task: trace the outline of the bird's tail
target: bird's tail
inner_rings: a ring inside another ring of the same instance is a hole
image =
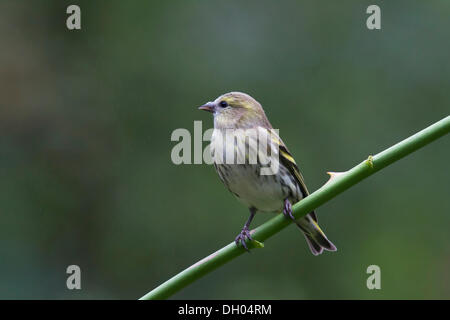
[[[304,234],[311,251],[315,255],[320,255],[324,250],[331,251],[336,251],[337,249],[333,243],[327,238],[325,234],[318,225],[317,220],[314,213],[311,213],[296,221],[297,226],[302,230]]]

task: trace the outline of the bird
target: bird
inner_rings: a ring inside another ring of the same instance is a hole
[[[237,246],[241,245],[246,251],[250,252],[246,243],[248,240],[253,241],[250,231],[250,225],[257,212],[283,213],[286,218],[293,220],[303,233],[313,255],[318,255],[325,251],[337,251],[336,247],[327,237],[319,226],[316,213],[313,211],[297,220],[292,213],[292,205],[310,195],[294,158],[275,130],[270,123],[260,103],[248,94],[240,92],[230,92],[219,96],[214,100],[200,106],[200,110],[211,112],[213,116],[214,128],[210,144],[211,158],[219,177],[228,190],[242,203],[247,206],[250,212],[250,216],[240,232],[234,240]],[[265,143],[261,136],[268,138]],[[269,171],[273,164],[275,170]]]

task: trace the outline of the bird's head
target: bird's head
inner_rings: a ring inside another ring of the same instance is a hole
[[[237,92],[232,92],[221,95],[213,101],[206,103],[198,108],[213,113],[214,119],[214,126],[218,129],[243,129],[261,126],[268,128],[272,128],[267,119],[263,109],[260,104],[253,98],[245,93]]]

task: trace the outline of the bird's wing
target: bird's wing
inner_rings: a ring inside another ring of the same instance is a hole
[[[309,195],[309,193],[306,186],[304,182],[304,178],[303,177],[299,171],[298,167],[294,159],[290,153],[284,145],[280,145],[279,149],[280,161],[289,171],[295,178],[300,187],[302,194],[303,192],[303,197],[305,197]]]
[[[295,178],[298,184],[303,195],[303,197],[307,197],[309,194],[308,190],[304,181],[304,179],[298,168],[298,167],[293,157],[284,144],[278,137],[272,137],[279,140],[275,142],[279,145],[279,156],[281,164],[283,164]],[[311,215],[317,223],[317,217],[314,212],[311,212]]]

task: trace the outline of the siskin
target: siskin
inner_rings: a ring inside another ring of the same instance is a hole
[[[244,204],[250,209],[250,215],[242,230],[235,239],[236,246],[240,244],[248,251],[246,240],[252,240],[249,228],[251,222],[257,211],[264,212],[282,212],[287,218],[292,219],[304,234],[311,251],[315,255],[321,254],[323,250],[336,251],[336,247],[328,239],[319,226],[315,212],[310,213],[300,219],[296,220],[292,213],[292,204],[297,202],[309,195],[306,185],[294,159],[269,122],[260,103],[250,96],[239,92],[231,92],[218,97],[215,101],[204,104],[199,109],[211,112],[214,117],[214,130],[211,140],[210,149],[215,168],[220,178],[227,188]],[[267,137],[266,141],[260,137]],[[234,157],[227,157],[232,153]],[[276,170],[266,171],[271,168]],[[265,174],[261,173],[265,169]]]

